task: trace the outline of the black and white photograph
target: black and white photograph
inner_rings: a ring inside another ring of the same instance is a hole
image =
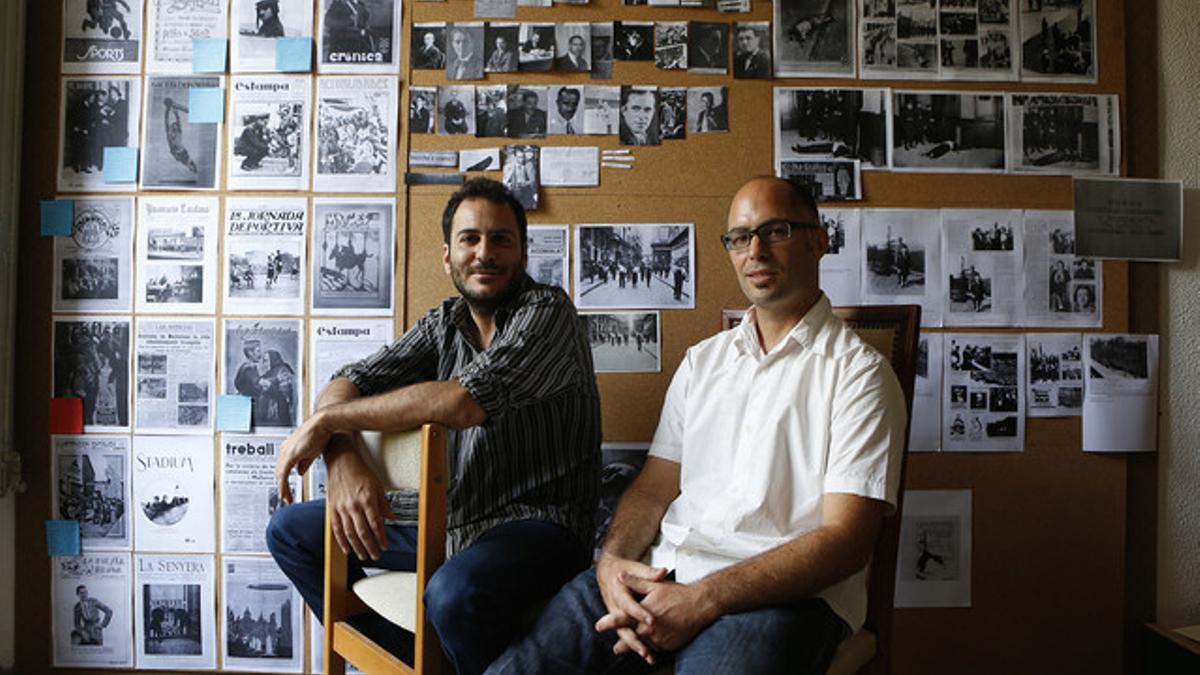
[[[826,231],[828,246],[820,261],[820,274],[822,290],[835,306],[860,304],[861,264],[860,240],[861,236],[861,211],[853,208],[833,208],[823,207],[820,211],[820,220]]]
[[[665,22],[655,22],[655,63],[657,68],[661,70],[686,70],[688,66],[688,23],[683,21]]]
[[[1036,173],[1117,175],[1120,171],[1120,131],[1116,96],[1064,94],[1008,94],[1008,103],[1010,168],[1016,172]]]
[[[776,76],[853,77],[855,73],[854,51],[854,0],[780,0],[773,4],[773,35]]]
[[[66,0],[63,4],[63,39],[62,72],[67,73],[135,73],[139,71],[143,35],[142,18],[142,2],[97,2],[93,0]]]
[[[446,38],[447,44],[445,73],[447,79],[453,81],[482,79],[484,75],[484,27],[482,22],[457,22],[446,25]]]
[[[906,209],[864,209],[861,216],[862,228],[862,302],[868,304],[918,303],[922,305],[921,326],[942,326],[941,232],[940,215],[936,210]]]
[[[777,175],[795,184],[805,187],[817,201],[854,201],[862,199],[861,186],[861,163],[857,160],[815,158],[810,159],[788,160],[780,162]]]
[[[1082,411],[1082,335],[1078,333],[1041,333],[1027,335],[1028,372],[1029,382],[1028,393],[1030,417],[1048,417],[1079,416]]]
[[[1005,151],[1005,108],[1003,95],[982,93],[894,91],[892,104],[893,122],[892,165],[894,169],[934,172],[1003,172],[1006,166]]]
[[[189,121],[190,90],[196,88],[222,88],[225,78],[218,76],[170,77],[147,76],[143,120],[140,177],[142,189],[185,189],[212,190],[217,188],[217,171],[219,163],[222,125],[218,123],[193,123]]]
[[[307,200],[302,197],[228,197],[225,203],[224,287],[223,310],[226,314],[303,314],[305,269],[305,244],[307,236]]]
[[[555,41],[555,23],[522,23],[519,28],[518,63],[518,69],[522,71],[543,72],[551,70],[554,64],[556,50]]]
[[[84,433],[126,431],[130,428],[129,403],[131,330],[129,318],[76,316],[70,318],[58,317],[54,318],[53,353],[53,398],[73,397],[82,399]]]
[[[1083,363],[1085,388],[1082,410],[1083,432],[1082,445],[1084,452],[1153,452],[1158,449],[1160,342],[1157,334],[1091,334],[1083,334],[1084,346]]]
[[[554,69],[563,72],[589,72],[591,68],[590,59],[591,25],[586,22],[567,22],[555,24],[555,34],[556,54],[554,62]]]
[[[946,335],[945,387],[947,406],[943,411],[943,451],[974,452],[1008,452],[1024,450],[1025,420],[1026,346],[1025,334],[950,333]],[[955,410],[952,401],[955,386],[967,388],[970,394],[969,407]]]
[[[614,23],[610,22],[592,22],[591,27],[591,42],[590,46],[591,62],[590,79],[611,79],[614,56]]]
[[[507,136],[511,138],[540,138],[545,136],[547,132],[548,108],[548,87],[544,85],[523,85],[509,84],[507,88]]]
[[[583,108],[584,86],[577,84],[571,85],[551,86],[549,92],[551,103],[549,110],[548,126],[547,133],[554,134],[575,135],[584,133],[584,113]]]
[[[690,309],[695,307],[695,282],[694,224],[595,224],[576,227],[574,275],[575,304],[580,308]]]
[[[475,85],[439,85],[438,90],[438,134],[443,135],[467,135],[474,136],[476,132]]]
[[[82,550],[87,552],[109,549],[128,550],[132,543],[132,529],[128,511],[130,500],[130,441],[127,436],[85,435],[73,436],[57,435],[52,437],[54,482],[55,488],[52,493],[54,518],[79,521]]]
[[[912,538],[901,542],[898,574],[903,578],[909,578],[920,581],[953,581],[958,578],[959,570],[958,552],[959,524],[957,518],[940,518],[922,517],[905,519],[905,525],[911,525],[913,532]]]
[[[508,85],[481,85],[476,87],[475,112],[476,121],[475,128],[476,137],[493,138],[503,138],[508,136]]]
[[[308,189],[310,116],[311,110],[309,76],[264,76],[232,77],[228,145],[230,156],[228,163],[228,188],[233,190],[295,189],[302,190]]]
[[[128,197],[82,197],[74,200],[71,236],[54,238],[53,307],[55,311],[128,312],[132,306],[131,291],[133,240],[133,199]]]
[[[503,183],[527,211],[536,210],[539,202],[540,170],[540,149],[538,145],[510,144],[503,147]]]
[[[396,127],[398,92],[398,81],[395,77],[375,76],[371,77],[327,77],[318,79],[314,190],[336,192],[393,192],[395,188],[395,151],[398,131]]]
[[[863,77],[880,77],[895,76],[897,47],[895,35],[896,31],[895,21],[871,21],[863,20],[860,25],[860,71]]]
[[[865,168],[887,169],[889,165],[888,123],[890,99],[887,89],[776,88],[774,92],[775,156],[778,161],[816,156],[861,160]]]
[[[686,138],[688,131],[688,99],[689,89],[685,87],[659,87],[659,112],[660,136],[662,140],[678,140]]]
[[[596,514],[596,534],[593,548],[598,552],[610,524],[618,502],[625,491],[641,471],[649,449],[649,444],[621,443],[603,443],[601,447],[601,464],[599,501]]]
[[[657,311],[647,312],[583,312],[577,316],[588,338],[596,372],[661,372],[660,315]],[[632,284],[635,272],[628,272],[628,282]]]
[[[215,568],[215,558],[210,555],[154,555],[140,554],[135,557],[135,599],[136,613],[135,637],[138,668],[176,669],[216,667]]]
[[[375,316],[390,316],[393,312],[394,283],[395,201],[391,199],[339,199],[317,198],[313,203],[312,280],[312,311],[317,314]]]
[[[653,45],[654,29],[654,22],[617,21],[614,25],[614,54],[615,60],[628,61],[655,61]]]
[[[596,135],[613,135],[618,133],[620,112],[621,87],[613,85],[588,85],[585,89],[585,126],[585,133]],[[682,116],[677,122],[683,123]]]
[[[214,425],[213,409],[216,386],[214,375],[216,368],[216,330],[213,318],[156,318],[140,317],[136,325],[135,353],[136,393],[136,409],[135,431],[140,434],[193,434],[211,432]]]
[[[193,43],[195,39],[227,39],[228,2],[178,2],[174,0],[149,0],[146,4],[146,32],[147,42],[145,72],[153,73],[189,74],[193,72]],[[115,0],[99,0],[99,5],[117,4]]]
[[[222,624],[223,660],[222,667],[226,669],[274,672],[301,672],[303,668],[303,629],[301,621],[303,610],[302,600],[289,581],[270,558],[225,558],[222,562],[224,568],[223,579],[224,618]]]
[[[690,72],[712,74],[724,74],[728,72],[729,50],[729,24],[725,22],[709,22],[691,21],[688,25],[687,67]]]
[[[765,22],[735,22],[733,28],[733,75],[735,79],[770,79],[772,74],[772,63],[770,47],[770,23]]]
[[[1136,336],[1119,336],[1113,337],[1087,336],[1090,355],[1088,378],[1092,380],[1098,379],[1113,380],[1131,379],[1136,380],[1146,380],[1149,376],[1150,363],[1148,357],[1147,341]]]
[[[569,263],[570,238],[568,225],[528,225],[528,258],[526,269],[529,276],[539,283],[558,287],[569,293],[570,270]]]
[[[1097,77],[1095,48],[1096,42],[1096,17],[1094,0],[1059,0],[1055,2],[1035,1],[1019,1],[1019,19],[1021,27],[1021,74],[1024,81],[1072,81],[1095,82]]]
[[[894,603],[896,607],[971,607],[972,490],[912,490],[907,492],[901,517]]]
[[[129,668],[133,667],[132,638],[133,616],[131,609],[131,555],[127,553],[85,553],[81,556],[51,557],[52,575],[52,621],[53,663],[55,667],[110,667]]]
[[[297,425],[299,417],[300,390],[299,369],[302,348],[301,321],[285,319],[265,320],[231,320],[225,320],[224,355],[224,394],[236,394],[252,398],[252,424],[257,429],[266,428],[289,429]]]
[[[431,134],[435,132],[437,117],[437,87],[414,87],[409,88],[410,101],[409,120],[409,128],[412,133]]]
[[[212,553],[215,549],[214,467],[211,436],[178,435],[174,436],[135,435],[133,442],[132,491],[135,550],[190,553]]]
[[[504,23],[490,22],[485,25],[484,40],[485,72],[516,72],[518,68],[519,23]]]
[[[729,89],[724,86],[714,86],[710,87],[688,87],[687,116],[688,133],[695,134],[722,132],[729,132]]]
[[[312,38],[314,17],[312,0],[232,0],[231,10],[230,72],[276,72],[276,46],[279,38]]]
[[[422,70],[444,70],[446,61],[445,22],[430,22],[428,23],[414,23],[411,30],[411,61],[413,69]]]
[[[318,56],[318,72],[323,73],[398,73],[400,60],[398,52],[400,30],[401,0],[320,0],[317,10],[319,19],[317,52]]]
[[[138,113],[141,107],[141,81],[135,77],[82,78],[64,77],[62,85],[60,128],[58,187],[59,191],[128,191],[127,185],[105,183],[103,178],[104,148],[137,145]]]
[[[660,145],[660,135],[658,96],[657,86],[621,85],[620,92],[620,123],[618,136],[620,144],[629,146]]]

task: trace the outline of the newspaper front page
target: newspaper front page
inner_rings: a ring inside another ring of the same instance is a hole
[[[141,197],[138,202],[136,306],[138,311],[160,314],[214,314],[216,305],[216,297],[219,202],[216,197]]]
[[[53,396],[57,398],[72,397],[82,399],[83,427],[85,433],[130,431],[130,354],[131,322],[130,317],[73,316],[54,318],[53,341]]]
[[[308,203],[305,197],[249,197],[241,198],[227,197],[225,210],[225,272],[223,278],[223,307],[226,314],[276,315],[281,314],[298,315],[303,313]]]
[[[216,668],[215,559],[210,555],[139,555],[134,556],[135,572],[134,602],[136,618],[135,635],[137,665],[138,669],[212,669]]]
[[[230,108],[228,128],[227,186],[231,190],[307,190],[309,186],[310,121],[311,117],[310,78],[305,75],[260,75],[232,77],[230,81]]]
[[[222,623],[223,669],[279,673],[302,673],[304,657],[303,651],[304,637],[302,618],[304,606],[301,598],[287,578],[270,558],[225,556],[223,560],[223,599],[225,619]]]
[[[224,393],[248,396],[253,400],[252,421],[256,432],[273,429],[289,430],[296,426],[300,415],[300,358],[303,353],[303,322],[298,319],[254,319],[236,320],[230,319],[225,321],[223,372],[225,380]]]
[[[946,333],[943,338],[945,355],[942,450],[950,452],[1020,452],[1024,450],[1025,428],[1025,334]]]
[[[312,0],[232,0],[230,26],[230,72],[276,72],[276,46],[279,38],[312,38],[314,17]]]
[[[53,309],[57,312],[129,312],[132,305],[133,197],[82,197],[75,199],[71,237],[54,237]]]
[[[190,89],[223,88],[225,80],[223,76],[147,76],[144,100],[142,139],[140,154],[140,187],[144,190],[215,190],[218,186],[218,170],[220,162],[221,123],[190,121]]]
[[[52,636],[55,667],[133,667],[131,630],[133,625],[131,606],[131,559],[129,553],[91,553],[79,556],[51,558],[53,585],[52,614]]]
[[[312,308],[314,313],[330,315],[391,316],[393,312],[394,282],[395,201],[391,199],[313,199],[314,223],[312,273]]]
[[[96,2],[92,0],[64,0],[62,14],[63,36],[62,73],[136,73],[140,71],[141,51],[144,34],[142,20],[142,2]]]
[[[129,550],[133,541],[130,515],[130,438],[123,435],[57,435],[52,437],[53,456],[52,465],[53,476],[52,507],[55,519],[79,520],[82,551],[87,552],[110,549]]]
[[[173,319],[139,318],[136,327],[136,432],[141,433],[168,434],[211,434],[213,429],[216,359],[215,320],[211,318],[195,319]]]
[[[326,77],[318,79],[314,163],[314,190],[318,192],[396,192],[396,172],[398,80],[394,77],[356,77]]]
[[[117,192],[130,190],[128,185],[104,182],[104,147],[127,147],[138,143],[138,113],[141,109],[141,79],[134,77],[109,77],[101,78],[63,77],[59,128],[61,132],[58,160],[58,187],[59,191]]]
[[[176,0],[147,0],[147,36],[146,73],[190,74],[193,69],[193,40],[197,38],[226,38],[227,15],[228,3],[224,1],[204,0],[182,1]]]
[[[223,434],[219,445],[222,458],[221,481],[221,553],[268,553],[265,537],[266,528],[273,513],[284,505],[281,501],[274,475],[275,462],[285,437],[252,436]],[[289,481],[293,494],[299,496],[301,484],[299,476],[294,471]]]
[[[310,408],[315,410],[318,396],[339,369],[344,366],[358,361],[389,345],[395,339],[393,319],[311,319],[310,324],[310,339],[311,343],[309,372],[310,394]]]
[[[139,551],[151,551],[193,553],[214,553],[214,475],[212,441],[210,436],[135,436],[133,443],[133,495],[135,548]]]

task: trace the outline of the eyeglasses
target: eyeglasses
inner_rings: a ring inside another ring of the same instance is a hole
[[[721,235],[721,241],[727,251],[743,250],[749,246],[753,237],[758,236],[763,244],[769,245],[789,240],[794,230],[806,228],[814,228],[818,226],[811,223],[805,223],[783,220],[770,220],[755,228],[734,228]]]

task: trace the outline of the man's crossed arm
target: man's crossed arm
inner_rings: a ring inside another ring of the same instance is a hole
[[[664,580],[668,571],[637,562],[653,542],[666,509],[679,493],[679,464],[651,456],[638,478],[622,498],[596,567],[597,581],[609,612],[595,624],[598,631],[616,630],[619,638],[613,650],[619,653],[634,651],[649,663],[654,663],[654,651],[676,651],[722,615],[808,598],[862,569],[870,559],[884,513],[884,503],[852,494],[826,493],[823,498],[821,526],[784,544],[687,585]]]

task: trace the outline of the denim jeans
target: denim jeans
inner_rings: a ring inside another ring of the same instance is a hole
[[[445,652],[460,674],[478,674],[520,634],[522,613],[553,595],[559,587],[589,563],[589,552],[567,528],[551,523],[529,520],[502,524],[487,531],[466,548],[447,560],[430,579],[423,599],[429,619],[438,634]],[[319,619],[323,620],[324,500],[315,500],[282,507],[272,516],[266,535],[269,551]],[[412,663],[412,634],[372,613],[350,620],[356,628],[406,662]],[[417,538],[416,527],[386,526],[389,548],[378,561],[368,561],[367,566],[400,571],[414,571]],[[348,562],[350,585],[364,576],[363,564],[351,553]]]
[[[849,633],[846,624],[822,599],[812,598],[791,605],[771,607],[723,616],[703,630],[690,642],[673,655],[676,674],[697,675],[755,674],[822,675],[831,661],[838,645]],[[587,674],[606,675],[648,673],[651,669],[640,657],[629,652],[617,657],[611,652],[617,640],[616,632],[596,633],[594,624],[606,611],[593,568],[580,574],[562,589],[546,607],[527,636],[507,649],[488,669],[488,675]]]

